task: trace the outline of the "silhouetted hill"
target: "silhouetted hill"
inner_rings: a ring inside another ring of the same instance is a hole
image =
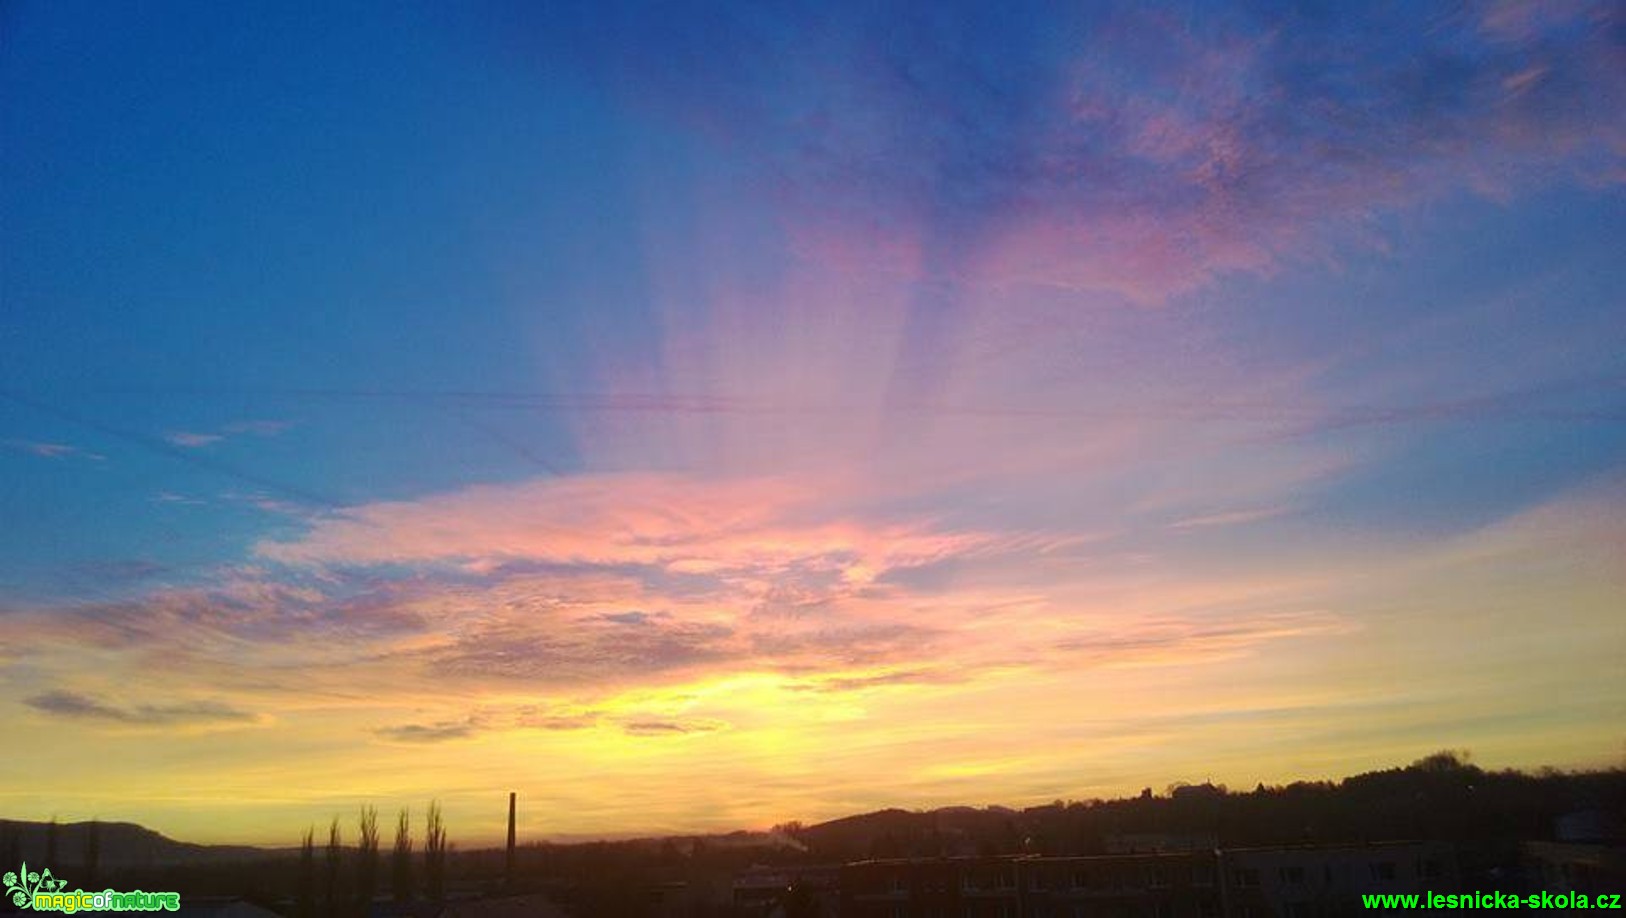
[[[927,811],[913,812],[894,808],[842,818],[798,829],[793,835],[813,852],[829,861],[872,857],[897,857],[918,854],[971,854],[1022,846],[1024,816],[1020,812],[1002,807],[979,808],[956,806]]]
[[[58,874],[85,864],[90,832],[96,832],[99,866],[104,869],[141,868],[159,866],[216,864],[260,858],[286,852],[247,846],[202,845],[178,841],[136,824],[119,822],[85,822],[54,824],[56,857],[47,859],[53,823],[0,820],[0,855],[18,858],[53,868]]]
[[[1581,811],[1601,814],[1603,825],[1626,825],[1626,770],[1581,773],[1484,771],[1453,753],[1439,753],[1407,766],[1352,776],[1341,781],[1300,782],[1236,793],[1212,784],[1176,785],[1162,796],[1146,792],[1136,798],[1057,803],[1023,809],[954,807],[921,812],[890,809],[797,828],[794,833],[814,857],[835,861],[859,858],[1007,853],[1096,854],[1114,851],[1386,840],[1404,838],[1492,843],[1553,838],[1558,819]]]

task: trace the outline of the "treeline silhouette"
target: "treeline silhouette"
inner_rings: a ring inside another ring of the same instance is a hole
[[[1181,836],[1223,847],[1238,847],[1409,839],[1481,842],[1548,839],[1558,816],[1581,810],[1626,813],[1626,771],[1618,769],[1588,772],[1485,770],[1471,764],[1466,753],[1444,750],[1403,767],[1361,774],[1338,781],[1305,781],[1238,792],[1217,784],[1173,785],[1160,795],[1147,788],[1136,798],[1053,803],[1021,810],[952,808],[927,812],[883,811],[807,827],[785,827],[817,857],[836,861],[880,857],[1033,853],[1057,855],[1101,854],[1134,846],[1135,836]]]
[[[318,872],[315,827],[310,826],[302,836],[293,899],[295,918],[365,918],[372,910],[380,892],[380,833],[376,807],[363,805],[357,821],[357,845],[346,849],[341,819],[334,817],[329,826]],[[445,900],[447,856],[450,848],[439,804],[431,801],[426,811],[421,873],[415,864],[410,812],[405,807],[398,812],[390,863],[389,893],[395,902],[410,902],[420,895],[431,903]]]

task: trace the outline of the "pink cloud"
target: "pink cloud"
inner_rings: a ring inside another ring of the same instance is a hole
[[[221,441],[224,437],[219,434],[181,431],[168,434],[164,438],[171,444],[186,448],[199,448],[211,445]]]
[[[821,494],[813,487],[766,479],[727,481],[658,474],[608,474],[544,480],[509,486],[481,486],[411,502],[372,504],[317,521],[298,540],[261,542],[255,550],[261,557],[282,563],[351,565],[516,560],[595,565],[652,565],[676,572],[725,574],[779,571],[794,566],[824,570],[861,583],[892,567],[926,562],[988,544],[989,535],[933,532],[918,524],[864,525],[851,520],[820,518]]]

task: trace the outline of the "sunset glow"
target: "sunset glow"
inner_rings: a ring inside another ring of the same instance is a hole
[[[294,845],[306,826],[370,802],[386,813],[439,798],[460,846],[498,840],[512,789],[527,839],[763,828],[878,809],[1082,799],[1205,779],[1237,786],[1343,776],[1453,747],[1489,767],[1619,766],[1626,748],[1626,29],[1619,4],[1509,2],[1259,15],[1244,7],[865,5],[705,12],[593,3],[336,7],[23,3],[0,11],[0,766],[0,816],[135,821],[186,840]]]

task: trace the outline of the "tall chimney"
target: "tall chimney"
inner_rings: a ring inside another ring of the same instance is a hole
[[[512,887],[514,880],[515,854],[516,844],[516,793],[510,791],[508,805],[508,825],[505,870],[505,886]]]

